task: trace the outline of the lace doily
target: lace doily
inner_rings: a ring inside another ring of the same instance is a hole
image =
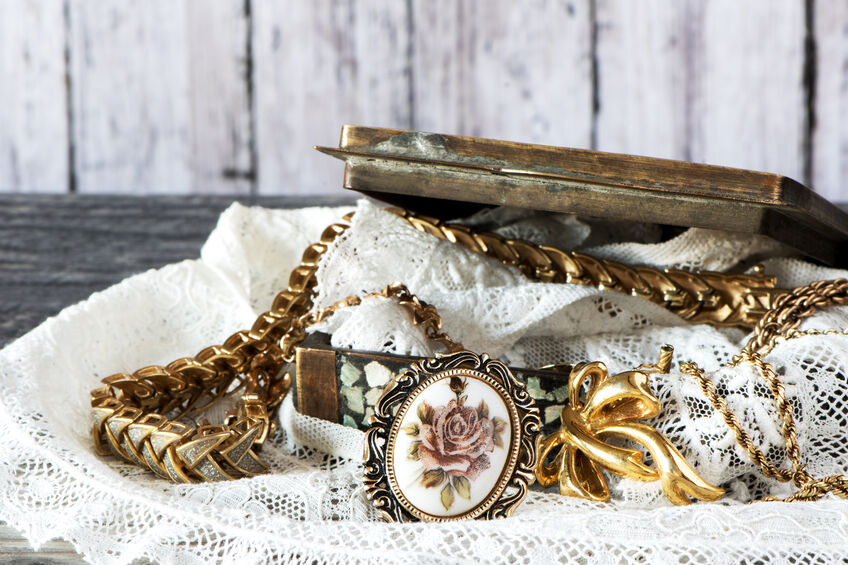
[[[304,248],[344,212],[334,209],[275,211],[235,205],[225,212],[203,249],[201,258],[137,275],[62,312],[0,352],[0,433],[4,439],[0,460],[0,518],[21,531],[36,546],[53,538],[67,538],[89,561],[126,564],[139,558],[178,563],[345,562],[725,562],[782,560],[815,564],[843,558],[848,550],[848,503],[833,499],[797,504],[743,502],[765,494],[786,494],[789,487],[764,480],[692,381],[676,372],[654,378],[652,385],[663,404],[663,414],[653,423],[676,444],[707,480],[725,486],[730,494],[720,502],[670,507],[652,483],[613,481],[613,504],[598,504],[562,497],[553,491],[533,491],[512,519],[444,524],[387,524],[377,521],[359,485],[361,432],[295,414],[289,402],[281,409],[280,431],[263,451],[273,470],[264,476],[227,483],[176,486],[113,458],[96,456],[91,445],[88,394],[107,375],[192,354],[250,324],[283,285]],[[400,220],[363,200],[350,229],[328,252],[319,271],[319,305],[327,304],[349,294],[372,291],[398,279],[441,311],[447,332],[469,348],[523,366],[602,359],[615,372],[654,360],[662,342],[675,345],[677,360],[694,360],[707,370],[748,431],[774,462],[783,460],[782,435],[767,387],[745,368],[720,369],[746,340],[743,331],[689,325],[649,301],[579,286],[534,283],[497,262],[413,230]],[[756,257],[787,287],[848,274],[780,256],[787,252],[764,238],[693,229],[661,244],[654,226],[581,221],[572,217],[503,210],[480,214],[472,222],[505,235],[546,242],[625,262],[674,267],[723,269]],[[807,469],[818,476],[848,469],[848,337],[800,338],[778,346],[767,359],[779,367],[795,410],[799,439]],[[328,320],[335,346],[429,355],[430,345],[391,302],[370,301]],[[813,316],[803,327],[848,328],[848,309],[841,306]]]

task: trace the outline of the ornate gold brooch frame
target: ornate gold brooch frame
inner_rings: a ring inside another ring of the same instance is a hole
[[[503,363],[467,350],[415,363],[390,383],[378,401],[365,438],[365,468],[364,481],[368,496],[384,518],[395,521],[447,521],[474,518],[508,517],[524,498],[533,481],[537,459],[537,443],[541,427],[539,415],[533,399]]]

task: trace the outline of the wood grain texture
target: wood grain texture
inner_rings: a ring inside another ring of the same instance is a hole
[[[42,320],[68,306],[135,273],[185,259],[198,257],[201,245],[215,225],[220,213],[234,201],[233,197],[194,196],[190,197],[164,196],[143,198],[72,195],[45,197],[18,195],[0,195],[0,346],[26,332]],[[311,199],[290,197],[262,198],[241,197],[238,201],[274,207],[294,207],[317,204],[336,205],[354,202],[352,196]]]
[[[7,0],[0,3],[0,192],[65,192],[69,189],[68,129],[65,77],[65,26],[62,2],[43,2],[23,0]]]
[[[251,166],[249,101],[245,70],[248,41],[243,0],[223,0],[209,3],[190,0],[155,0],[139,3],[114,0],[93,3],[82,0],[70,0],[70,18],[74,163],[79,192],[176,193],[203,192],[247,193],[250,189]]]
[[[581,147],[589,147],[591,143],[593,86],[592,75],[590,0],[534,0],[527,2],[514,2],[510,0],[439,0],[412,3],[414,31],[412,58],[414,117],[412,129],[442,133]]]
[[[345,122],[382,124],[387,126],[406,127],[410,124],[409,91],[407,4],[397,0],[316,0],[312,2],[257,0],[253,4],[253,74],[259,193],[341,193],[342,166],[312,150],[312,144],[336,144],[340,125]]]
[[[815,1],[813,19],[816,46],[815,73],[815,124],[812,141],[812,186],[823,196],[833,199],[848,199],[848,120],[844,119],[848,111],[848,3]]]
[[[661,0],[634,3],[623,0],[597,0],[597,44],[599,109],[597,127],[598,149],[679,159],[772,172],[804,181],[804,148],[806,125],[806,110],[803,83],[805,24],[804,3],[793,0],[754,0],[746,2],[723,0],[669,2]]]
[[[249,84],[251,68],[249,48],[249,22],[245,7],[250,4],[244,0],[184,0],[186,13],[187,63],[190,80],[189,86],[190,112],[192,192],[202,193],[245,194],[252,191],[255,178]]]

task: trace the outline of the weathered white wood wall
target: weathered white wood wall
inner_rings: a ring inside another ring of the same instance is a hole
[[[328,193],[340,190],[341,164],[311,150],[313,144],[335,144],[342,123],[408,128],[652,155],[779,172],[806,182],[833,200],[848,200],[848,121],[841,114],[848,102],[848,1],[838,0],[310,0],[1,0],[0,5],[0,191],[112,193]]]

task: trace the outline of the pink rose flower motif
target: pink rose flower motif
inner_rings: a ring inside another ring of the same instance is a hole
[[[446,406],[432,407],[425,401],[420,404],[417,413],[421,424],[411,424],[403,428],[407,434],[415,437],[408,454],[410,459],[420,461],[422,465],[420,484],[426,488],[433,488],[445,485],[441,493],[441,502],[447,511],[455,500],[455,494],[470,500],[471,485],[491,464],[488,454],[494,451],[495,447],[504,448],[502,435],[507,423],[498,417],[490,418],[487,404],[481,400],[477,407],[468,406],[468,396],[463,394],[466,387],[466,381],[455,376],[449,380],[449,386],[456,396]]]

